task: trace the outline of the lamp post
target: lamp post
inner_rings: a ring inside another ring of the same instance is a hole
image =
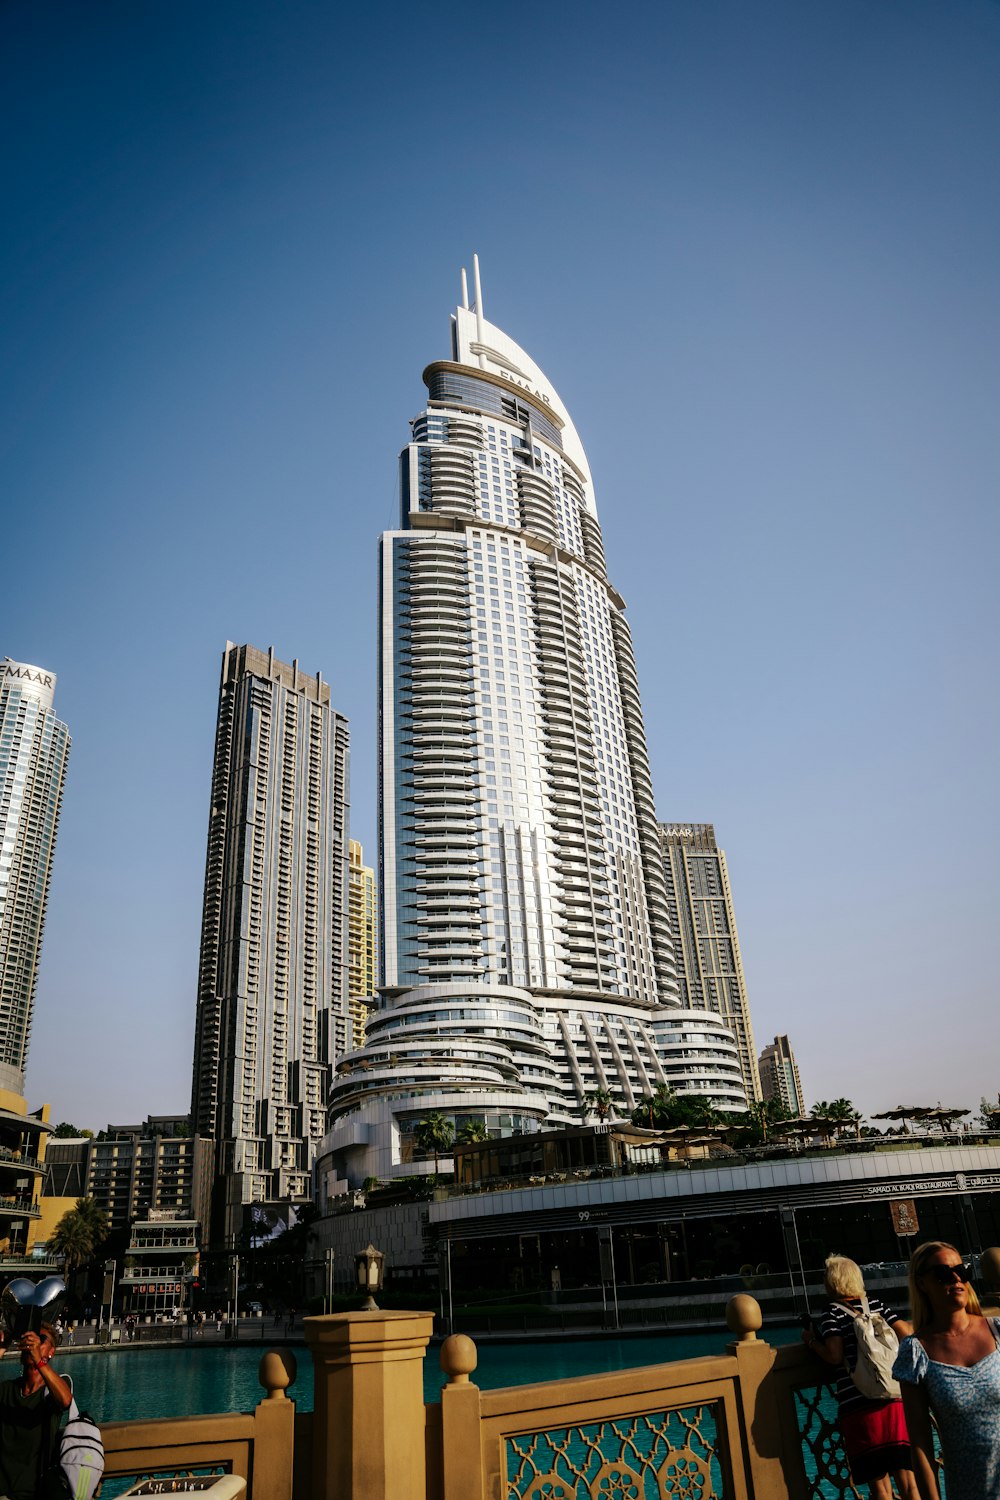
[[[383,1284],[384,1254],[370,1244],[355,1257],[356,1273],[356,1283],[359,1293],[366,1294],[367,1300],[363,1303],[361,1311],[379,1310],[373,1296],[381,1289]]]

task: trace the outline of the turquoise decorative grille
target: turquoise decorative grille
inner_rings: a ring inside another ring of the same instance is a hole
[[[721,1500],[725,1494],[721,1465],[717,1449],[717,1402],[510,1437],[505,1440],[506,1500],[675,1500]]]

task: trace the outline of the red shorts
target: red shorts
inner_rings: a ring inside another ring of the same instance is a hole
[[[909,1439],[901,1400],[879,1402],[867,1401],[840,1410],[839,1419],[844,1446],[853,1479],[857,1482],[868,1482],[893,1472],[912,1467]]]

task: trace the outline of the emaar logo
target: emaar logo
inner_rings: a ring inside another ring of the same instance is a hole
[[[516,386],[529,392],[546,405],[551,405],[550,397],[546,393],[535,386],[529,381],[516,375],[501,367],[498,372],[501,378]]]
[[[54,676],[31,666],[14,662],[6,658],[3,665],[3,677],[7,679],[13,678],[36,684],[47,689],[52,690],[54,686]]]
[[[21,687],[26,695],[36,700],[46,707],[51,707],[57,676],[34,665],[15,661],[6,657],[0,666],[0,687]]]

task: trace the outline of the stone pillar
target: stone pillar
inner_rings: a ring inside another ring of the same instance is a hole
[[[423,1390],[423,1360],[433,1327],[433,1314],[429,1313],[376,1310],[305,1318],[304,1333],[313,1358],[315,1387],[313,1429],[312,1500],[342,1500],[355,1496],[370,1500],[426,1500],[425,1416]]]
[[[480,1400],[479,1388],[470,1382],[469,1376],[476,1368],[478,1357],[475,1343],[467,1335],[457,1334],[447,1338],[441,1346],[440,1363],[448,1381],[442,1390],[442,1448],[443,1500],[484,1500]]]
[[[795,1492],[791,1476],[785,1468],[781,1414],[774,1392],[763,1389],[771,1373],[775,1357],[774,1349],[756,1336],[762,1325],[761,1307],[751,1295],[737,1294],[727,1303],[726,1322],[735,1339],[726,1350],[737,1358],[737,1399],[741,1407],[751,1492],[755,1500],[777,1500]]]
[[[287,1388],[295,1380],[297,1369],[295,1356],[288,1350],[266,1352],[259,1364],[259,1380],[267,1394],[255,1409],[253,1475],[254,1487],[269,1500],[292,1500],[295,1405],[285,1397]]]

